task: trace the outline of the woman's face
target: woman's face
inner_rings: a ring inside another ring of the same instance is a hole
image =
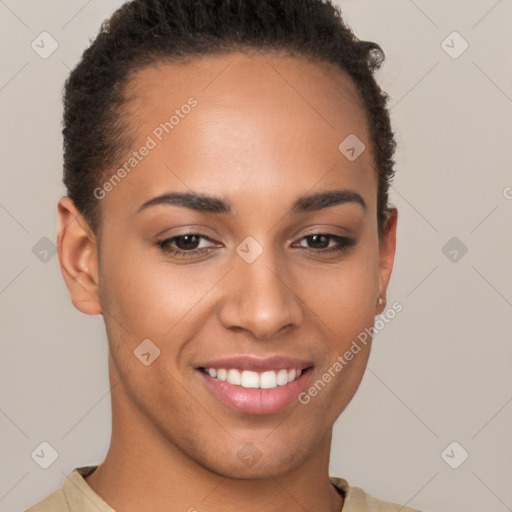
[[[162,64],[141,70],[127,88],[129,99],[126,119],[135,137],[118,167],[126,170],[98,192],[103,219],[99,260],[99,294],[111,350],[111,370],[119,382],[112,406],[128,418],[144,417],[156,434],[202,465],[220,474],[253,477],[280,474],[305,462],[321,444],[328,444],[333,423],[350,401],[360,383],[369,355],[369,342],[339,372],[332,369],[362,331],[373,325],[378,296],[385,294],[393,259],[396,222],[392,221],[380,247],[377,234],[377,186],[367,125],[354,85],[331,66],[270,54],[255,56],[233,54],[192,61],[187,64]],[[307,392],[331,367],[331,379],[313,397]]]

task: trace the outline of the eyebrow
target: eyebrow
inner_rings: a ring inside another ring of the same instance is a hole
[[[233,208],[232,203],[228,200],[196,193],[169,192],[162,194],[151,199],[142,204],[136,213],[138,213],[150,207],[158,205],[174,205],[202,212],[220,214],[229,214],[233,212]],[[367,206],[361,195],[352,190],[344,189],[338,190],[331,190],[308,195],[304,195],[298,198],[292,206],[291,211],[294,214],[320,210],[332,206],[348,203],[354,203],[359,204],[366,212]]]

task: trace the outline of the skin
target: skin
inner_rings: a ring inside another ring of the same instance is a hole
[[[343,501],[327,479],[333,424],[355,394],[367,364],[370,343],[306,406],[297,402],[276,413],[256,416],[235,411],[217,400],[203,383],[194,366],[198,361],[240,355],[300,357],[315,362],[311,382],[315,383],[383,309],[377,306],[378,296],[385,297],[395,254],[397,211],[392,207],[384,235],[379,244],[377,225],[377,183],[367,124],[359,96],[353,83],[335,66],[272,53],[251,55],[236,53],[222,56],[209,56],[182,64],[163,64],[139,70],[127,87],[130,97],[125,114],[134,135],[127,156],[144,144],[147,136],[193,95],[199,104],[100,202],[103,222],[99,240],[67,196],[59,201],[58,253],[61,269],[75,307],[87,315],[103,314],[108,337],[113,427],[111,445],[105,460],[86,482],[113,508],[122,512],[183,510],[216,511],[247,510],[340,511]],[[234,209],[232,214],[205,213],[167,203],[136,211],[145,201],[168,191],[194,192],[229,199]],[[296,215],[289,210],[294,201],[302,195],[336,189],[349,189],[361,195],[368,209],[352,201]],[[208,235],[214,242],[201,239],[200,246],[210,248],[206,254],[184,259],[163,251],[156,242],[188,232]],[[304,237],[316,232],[355,238],[356,244],[345,251],[325,255],[321,251],[338,245],[334,239],[316,243]],[[351,132],[366,144],[366,150],[352,163],[337,148]],[[152,365],[144,366],[132,351],[147,337],[162,351]],[[252,263],[245,262],[235,249],[248,235],[257,240],[264,252]],[[249,442],[257,448],[261,458],[253,465],[244,464],[236,455]]]

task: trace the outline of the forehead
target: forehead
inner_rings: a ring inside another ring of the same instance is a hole
[[[323,177],[332,185],[345,182],[353,188],[373,186],[376,180],[365,113],[360,95],[352,81],[334,65],[275,53],[253,54],[234,53],[225,55],[208,56],[180,62],[162,62],[145,67],[132,75],[126,87],[125,118],[130,131],[131,141],[126,157],[151,141],[152,149],[130,169],[129,177],[109,195],[108,203],[113,204],[127,195],[140,204],[151,196],[167,191],[162,188],[213,192],[218,195],[242,189],[268,195],[271,183],[283,191],[294,188],[308,190]],[[367,148],[357,160],[351,162],[337,148],[344,139],[355,135]]]
[[[127,112],[141,119],[141,115],[147,119],[164,115],[187,97],[193,96],[201,100],[202,106],[220,110],[229,110],[234,114],[251,112],[258,115],[265,107],[276,107],[276,116],[287,111],[291,114],[315,117],[333,132],[345,128],[342,121],[349,121],[351,126],[358,129],[360,135],[366,135],[365,111],[361,96],[349,75],[333,64],[317,61],[309,61],[302,57],[289,55],[282,52],[254,52],[248,53],[235,52],[224,55],[211,55],[174,62],[161,61],[136,71],[131,75],[125,91],[129,99]]]

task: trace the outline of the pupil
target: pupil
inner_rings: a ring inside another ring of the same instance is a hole
[[[313,240],[313,244],[318,244],[323,247],[326,247],[325,241],[326,243],[327,237],[324,235],[320,235],[316,234],[309,236],[310,240]],[[319,241],[320,237],[324,239],[324,243],[320,242]],[[317,246],[318,248],[318,245]]]
[[[197,238],[199,238],[195,235],[184,235],[178,239],[177,240],[177,245],[182,247],[179,248],[181,249],[194,249],[197,244]]]

